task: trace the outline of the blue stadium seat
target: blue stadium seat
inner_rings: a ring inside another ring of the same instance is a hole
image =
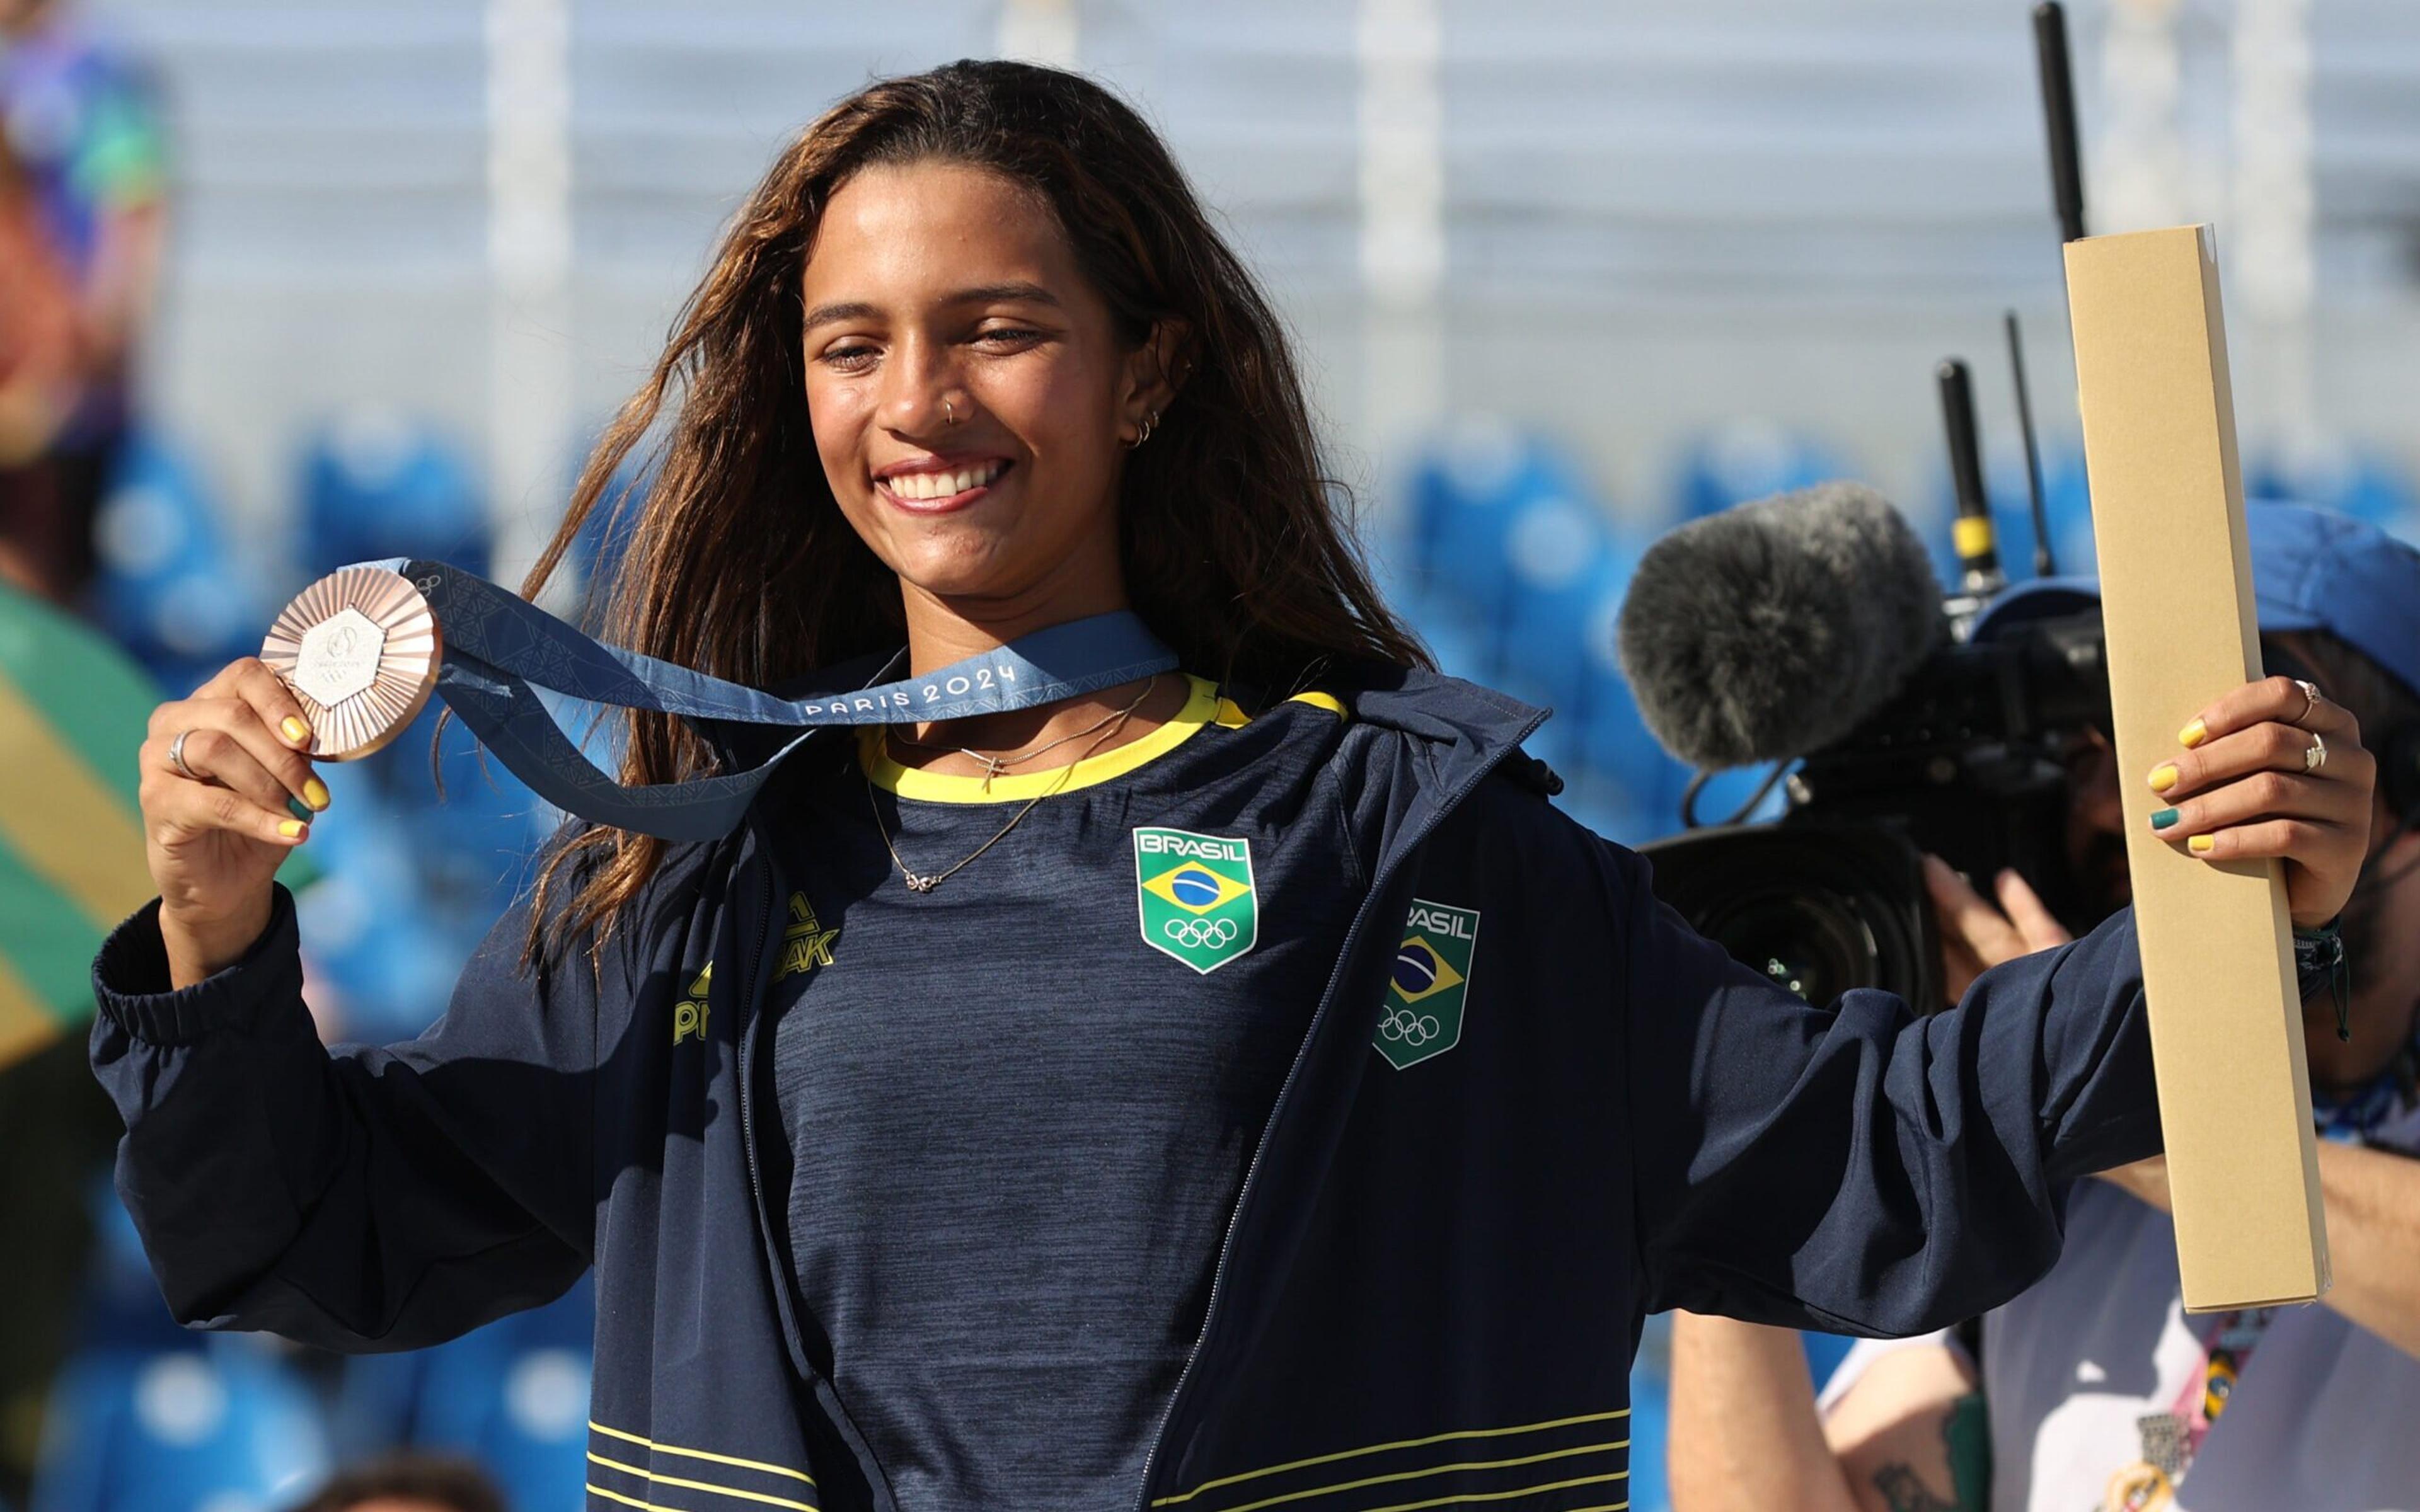
[[[476,573],[488,572],[492,542],[483,490],[466,455],[439,433],[390,409],[363,407],[338,417],[307,441],[299,462],[300,563],[312,578],[354,562],[405,556],[444,561]]]
[[[1671,1504],[1667,1462],[1669,1416],[1668,1378],[1659,1364],[1644,1364],[1634,1368],[1631,1379],[1629,1476],[1626,1488],[1629,1512],[1669,1512]]]
[[[415,1038],[442,1013],[458,976],[492,914],[452,929],[435,903],[411,835],[416,817],[396,810],[373,781],[369,767],[347,764],[322,767],[334,797],[330,810],[316,822],[310,846],[322,870],[319,880],[297,895],[297,906],[315,963],[339,1007],[338,1038],[352,1042],[387,1043]],[[410,753],[393,752],[389,763],[413,760]]]
[[[1586,799],[1599,832],[1625,843],[1637,843],[1677,829],[1677,802],[1685,773],[1656,743],[1643,722],[1619,664],[1616,640],[1619,615],[1634,563],[1611,553],[1603,564],[1579,640],[1587,659],[1585,685],[1578,710],[1588,777]]]
[[[1819,1394],[1856,1343],[1854,1337],[1813,1331],[1803,1331],[1801,1336],[1804,1350],[1807,1355],[1814,1388]]]
[[[480,749],[474,736],[458,721],[446,721],[434,768],[430,754],[442,706],[433,700],[429,708],[399,735],[377,772],[386,800],[410,820],[410,834],[433,887],[493,913],[501,910],[521,875],[523,863],[554,826],[553,811],[499,761]]]
[[[93,1239],[76,1336],[80,1350],[145,1352],[193,1348],[193,1336],[173,1320],[132,1220],[106,1175],[100,1175],[91,1183],[87,1208],[93,1226]]]
[[[328,1472],[328,1455],[318,1410],[308,1389],[258,1341],[236,1335],[163,1352],[106,1349],[73,1359],[53,1389],[42,1464],[33,1491],[31,1512],[268,1512],[298,1498]]]
[[[1496,675],[1508,691],[1571,711],[1583,694],[1589,662],[1586,640],[1590,611],[1609,579],[1624,580],[1635,561],[1617,551],[1603,514],[1591,505],[1559,493],[1532,498],[1516,506],[1506,521],[1505,549],[1510,579],[1498,621]]]
[[[500,1320],[455,1341],[423,1351],[411,1430],[415,1444],[473,1455],[496,1477],[517,1512],[579,1512],[582,1505],[594,1327],[593,1280],[585,1278],[556,1303]]]
[[[1417,463],[1410,481],[1409,558],[1403,563],[1403,578],[1432,596],[1440,609],[1491,633],[1498,625],[1512,579],[1506,535],[1511,520],[1522,508],[1542,500],[1587,501],[1577,469],[1548,444],[1494,424],[1473,424],[1453,429]]]
[[[129,443],[95,524],[100,567],[91,594],[94,618],[168,689],[181,695],[232,658],[256,651],[273,610],[256,572],[229,547],[219,504],[195,466],[156,433],[139,432]]]
[[[1367,557],[1373,583],[1381,598],[1421,638],[1443,673],[1471,680],[1481,677],[1490,648],[1461,605],[1450,603],[1447,595],[1434,588],[1412,560],[1419,548],[1404,536],[1379,541]]]
[[[1677,474],[1673,507],[1679,518],[1693,518],[1750,501],[1850,474],[1838,455],[1823,442],[1765,421],[1741,420],[1716,428],[1684,449]]]

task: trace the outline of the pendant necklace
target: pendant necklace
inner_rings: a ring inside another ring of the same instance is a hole
[[[1062,792],[1077,768],[1120,731],[1156,685],[1156,673],[1132,702],[1079,734],[1099,732],[1077,762],[1062,768],[1058,783],[1025,802],[999,831],[965,857],[939,872],[928,874],[916,872],[902,858],[882,817],[870,774],[863,774],[869,807],[887,851],[910,892],[929,893],[953,875],[973,862],[1014,830],[1044,799]],[[1015,760],[1022,761],[1051,748],[1046,746]],[[987,791],[989,773],[984,780]]]

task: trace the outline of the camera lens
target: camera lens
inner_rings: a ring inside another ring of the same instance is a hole
[[[1780,824],[1697,832],[1642,847],[1654,863],[1656,893],[1698,932],[1744,964],[1815,1004],[1829,1004],[1845,992],[1875,987],[1900,995],[1921,1011],[1938,1005],[1939,990],[1918,854],[1902,836],[1877,825],[1785,821]]]
[[[1848,988],[1877,984],[1880,951],[1870,928],[1853,912],[1854,903],[1824,892],[1769,892],[1714,904],[1699,925],[1700,932],[1734,957],[1813,1003],[1827,1004]]]

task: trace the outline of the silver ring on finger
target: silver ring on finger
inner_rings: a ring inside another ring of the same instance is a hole
[[[2296,678],[2295,684],[2304,693],[2306,701],[2304,709],[2289,723],[2299,725],[2309,717],[2321,695],[2319,689],[2311,682]]]
[[[185,744],[193,730],[185,730],[178,733],[170,741],[166,748],[165,759],[168,764],[183,777],[195,781],[207,781],[205,777],[188,765],[183,753]]]
[[[2323,738],[2314,733],[2311,744],[2303,754],[2305,772],[2316,772],[2324,766],[2328,754]]]

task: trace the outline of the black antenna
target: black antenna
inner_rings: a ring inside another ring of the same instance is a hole
[[[1951,357],[1937,364],[1936,375],[1943,409],[1957,510],[1952,540],[1963,573],[1962,590],[1969,595],[1989,595],[2006,583],[1998,560],[1994,529],[1981,470],[1979,439],[1973,407],[1969,368],[1962,361]]]
[[[2032,11],[2040,85],[2048,139],[2055,202],[2064,242],[2086,237],[2083,185],[2071,69],[2064,8],[2057,0],[2045,0]]]
[[[2035,539],[2034,566],[2037,578],[2049,578],[2057,574],[2048,522],[2046,500],[2035,427],[2031,412],[2019,319],[2016,310],[2009,309],[2004,317],[2029,488],[2032,525]]]

